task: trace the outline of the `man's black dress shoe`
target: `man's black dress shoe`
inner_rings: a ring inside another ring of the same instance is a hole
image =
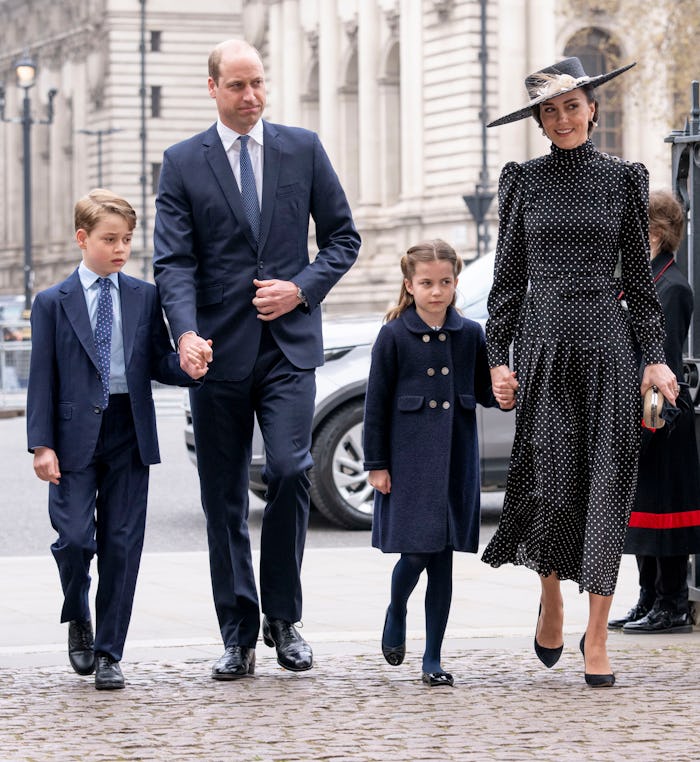
[[[654,608],[642,618],[624,625],[621,631],[625,634],[656,634],[679,633],[689,633],[693,631],[693,626],[690,617],[688,613],[676,614],[666,610],[658,608]]]
[[[405,641],[399,646],[387,646],[385,636],[389,613],[389,609],[387,609],[382,636],[382,642],[381,644],[383,656],[388,663],[393,666],[399,666],[404,660],[406,652],[406,645]]]
[[[77,674],[84,676],[92,674],[95,669],[94,638],[91,621],[89,619],[82,621],[76,620],[70,621],[68,633],[68,650],[69,660],[72,667]]]
[[[584,659],[584,674],[585,682],[591,687],[595,688],[612,687],[615,683],[615,677],[614,673],[610,674],[590,674],[585,672],[585,632],[580,641],[580,649]]]
[[[293,624],[279,619],[269,619],[264,615],[262,625],[262,632],[264,643],[268,646],[276,648],[278,662],[282,667],[291,671],[305,671],[313,667],[313,654],[310,646],[297,631]]]
[[[534,649],[541,662],[548,668],[553,667],[558,661],[563,651],[563,643],[561,647],[553,648],[545,647],[540,645],[537,640],[537,628],[539,624],[541,612],[541,603],[539,607],[534,642]]]
[[[618,619],[609,620],[607,627],[610,630],[618,630],[623,628],[628,623],[638,621],[647,615],[651,609],[651,607],[638,603],[629,610],[625,616]]]
[[[104,654],[97,654],[95,660],[95,688],[98,690],[108,690],[123,689],[126,685],[118,662],[108,655]]]
[[[224,653],[214,665],[212,668],[212,678],[219,680],[231,680],[253,676],[255,668],[255,650],[244,646],[233,645],[226,648]]]

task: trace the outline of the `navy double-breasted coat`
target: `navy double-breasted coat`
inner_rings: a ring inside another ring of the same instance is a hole
[[[391,494],[375,493],[372,544],[385,552],[437,552],[449,546],[461,551],[477,552],[480,518],[479,458],[475,407],[477,403],[487,406],[494,405],[483,330],[479,324],[463,317],[453,308],[449,309],[443,327],[435,331],[422,321],[413,306],[383,326],[374,345],[366,398],[364,425],[364,465],[367,470],[389,469],[391,479]]]

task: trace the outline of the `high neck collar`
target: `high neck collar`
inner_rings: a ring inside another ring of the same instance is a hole
[[[569,166],[579,166],[584,164],[591,160],[596,154],[597,150],[593,143],[588,139],[583,144],[572,149],[562,149],[553,144],[551,146],[551,157],[558,163]]]

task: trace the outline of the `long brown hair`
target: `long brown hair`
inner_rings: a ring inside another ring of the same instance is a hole
[[[435,239],[422,242],[411,247],[401,259],[401,268],[403,276],[398,303],[385,314],[385,321],[387,322],[397,318],[409,307],[414,303],[414,298],[406,289],[405,280],[412,280],[415,274],[416,265],[421,262],[427,262],[443,260],[452,262],[454,277],[457,277],[462,268],[462,261],[451,246],[442,239]],[[456,302],[453,296],[452,305]]]

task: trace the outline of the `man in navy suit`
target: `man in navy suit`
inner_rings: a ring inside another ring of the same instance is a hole
[[[77,674],[88,675],[94,671],[96,689],[117,689],[125,687],[120,662],[129,623],[144,536],[149,466],[160,461],[151,378],[168,384],[193,385],[193,379],[181,370],[179,358],[170,341],[155,286],[120,273],[129,256],[136,214],[127,201],[104,189],[95,189],[75,205],[76,240],[84,256],[80,266],[64,281],[36,295],[31,314],[32,348],[27,400],[28,449],[34,453],[35,474],[49,483],[49,516],[58,536],[52,547],[64,593],[61,622],[69,621],[69,660]],[[99,580],[96,598],[96,629],[93,637],[89,603],[90,561],[97,552]],[[206,367],[192,368],[192,377],[203,377]]]
[[[173,334],[179,341],[182,369],[189,371],[210,363],[206,384],[190,394],[203,507],[206,516],[213,594],[225,651],[213,668],[212,677],[227,680],[253,675],[261,606],[263,642],[276,648],[279,665],[296,672],[312,668],[312,650],[293,625],[301,619],[302,599],[300,572],[309,512],[308,479],[316,367],[323,363],[320,302],[357,258],[360,242],[345,194],[316,133],[262,121],[266,98],[264,71],[258,51],[243,40],[229,40],[218,45],[210,55],[208,89],[217,106],[218,121],[207,130],[168,149],[164,155],[157,201],[154,266],[156,281]],[[258,419],[265,443],[267,499],[262,525],[259,604],[252,564],[248,526],[248,477],[254,414]],[[318,254],[309,260],[308,235],[310,217],[314,220]]]

